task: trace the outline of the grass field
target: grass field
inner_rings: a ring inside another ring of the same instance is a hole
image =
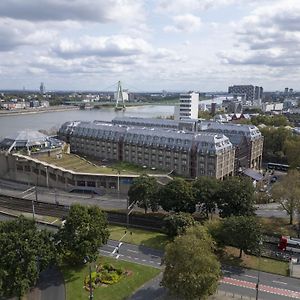
[[[145,283],[160,273],[160,270],[155,268],[132,263],[127,262],[105,257],[101,257],[98,262],[104,263],[105,262],[112,263],[116,267],[121,267],[134,273],[130,276],[124,277],[117,283],[112,285],[99,287],[94,290],[94,300],[123,300],[130,296],[136,290]],[[88,267],[87,265],[82,267],[65,267],[62,269],[64,276],[66,287],[66,300],[83,300],[88,299],[89,293],[83,287],[84,278],[89,274]]]
[[[130,228],[125,236],[121,241],[137,245],[143,245],[152,248],[162,250],[164,250],[165,246],[169,241],[168,237],[165,234],[158,232],[142,230],[143,229]],[[117,226],[111,225],[109,227],[110,235],[110,239],[117,240],[119,240],[124,236],[126,228],[121,226]],[[132,235],[129,233],[132,232]]]
[[[286,276],[288,275],[288,263],[286,262],[276,260],[262,257],[260,258],[252,255],[248,255],[244,254],[240,260],[239,255],[239,249],[232,247],[225,247],[224,252],[219,256],[222,263],[233,266],[246,267],[244,268],[254,269],[262,271],[281,275]]]
[[[109,167],[103,166],[98,166],[88,161],[73,154],[63,154],[62,158],[58,159],[56,157],[52,157],[44,156],[39,158],[39,160],[67,169],[72,170],[77,172],[92,173],[114,174],[117,174],[117,170],[114,169]]]
[[[77,172],[90,173],[114,174],[118,174],[119,171],[121,175],[122,174],[145,174],[143,173],[152,174],[164,174],[164,172],[157,170],[152,170],[148,168],[146,169],[140,166],[125,162],[117,162],[107,165],[99,165],[99,161],[90,161],[82,157],[72,154],[68,154],[64,153],[62,157],[60,158],[44,156],[39,157],[39,160],[46,162],[53,165]]]

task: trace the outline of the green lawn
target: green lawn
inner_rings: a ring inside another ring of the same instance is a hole
[[[151,248],[163,250],[165,246],[169,241],[168,237],[164,234],[159,232],[143,230],[142,229],[130,228],[125,236],[121,241],[137,245],[143,245]],[[109,225],[110,237],[110,239],[117,240],[119,240],[124,236],[126,228],[121,226]],[[129,233],[132,232],[132,235]]]
[[[94,290],[94,300],[120,300],[125,299],[146,282],[158,275],[160,270],[152,267],[136,264],[105,257],[101,257],[98,262],[104,263],[105,262],[112,263],[116,267],[121,267],[127,270],[131,270],[133,274],[127,277],[123,277],[118,283],[108,286],[103,286],[99,287]],[[88,266],[83,267],[66,267],[62,268],[66,286],[66,300],[83,300],[88,299],[90,293],[83,288],[84,277],[89,274]]]
[[[251,269],[256,269],[256,270],[260,269],[262,271],[281,275],[286,276],[288,275],[288,263],[281,261],[267,258],[263,257],[260,258],[252,255],[248,255],[244,254],[240,260],[239,255],[239,249],[232,247],[225,247],[225,251],[221,254],[219,256],[221,263],[229,265],[243,267]]]
[[[39,157],[39,160],[67,169],[72,170],[77,172],[90,173],[116,174],[117,174],[117,170],[114,169],[109,167],[103,166],[94,165],[94,164],[83,158],[81,158],[73,154],[63,154],[62,158],[58,159],[55,157],[49,157],[47,156]]]

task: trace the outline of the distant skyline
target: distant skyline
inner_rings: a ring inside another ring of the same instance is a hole
[[[286,86],[300,91],[300,0],[117,0],[0,0],[0,89],[38,90],[41,82],[45,82],[46,90],[104,90],[119,80],[123,81],[123,86],[133,92],[144,91],[182,91],[186,90],[211,91],[227,91],[228,86],[236,84],[250,84],[263,86],[265,91],[283,90]]]

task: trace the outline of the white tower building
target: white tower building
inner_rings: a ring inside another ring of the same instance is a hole
[[[179,105],[179,111],[178,108],[176,113],[175,111],[175,119],[180,119],[178,120],[185,119],[197,119],[198,117],[199,94],[200,93],[190,92],[188,93],[180,94]]]

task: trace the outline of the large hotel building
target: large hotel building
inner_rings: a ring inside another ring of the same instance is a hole
[[[261,165],[263,138],[258,129],[254,126],[230,124],[222,124],[215,122],[201,122],[197,120],[184,120],[180,121],[156,119],[130,118],[116,118],[110,123],[100,121],[88,122],[66,122],[59,130],[58,137],[70,144],[71,152],[88,156],[101,160],[122,161],[175,173],[186,177],[195,178],[199,176],[210,176],[220,179],[233,175],[241,168],[252,168],[259,169]]]

